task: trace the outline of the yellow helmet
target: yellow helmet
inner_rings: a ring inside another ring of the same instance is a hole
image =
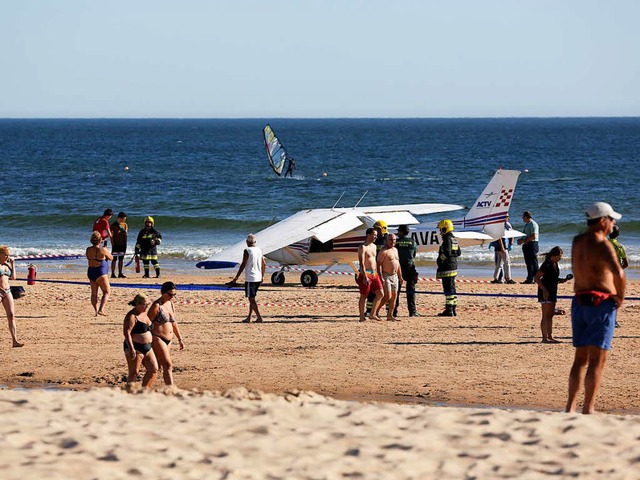
[[[453,231],[454,227],[452,221],[448,219],[445,219],[438,222],[437,227],[441,232],[442,233],[448,233]]]
[[[144,221],[144,223],[151,222],[152,225],[154,225],[155,221],[154,223],[154,218],[151,216],[147,216]]]
[[[373,225],[374,228],[378,227],[383,235],[388,233],[388,227],[387,223],[383,220],[377,220]]]

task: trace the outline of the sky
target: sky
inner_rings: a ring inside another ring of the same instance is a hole
[[[267,0],[0,0],[0,118],[303,118],[640,116],[640,27],[640,2],[636,0]]]

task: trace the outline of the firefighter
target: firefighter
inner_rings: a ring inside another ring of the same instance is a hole
[[[457,241],[453,234],[454,227],[451,220],[446,219],[440,221],[437,225],[441,235],[442,241],[437,260],[437,271],[436,278],[441,279],[445,298],[445,310],[437,315],[439,316],[456,316],[457,299],[455,281],[457,274],[457,258],[461,255],[461,251]]]

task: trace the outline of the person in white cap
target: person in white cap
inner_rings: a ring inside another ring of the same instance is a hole
[[[574,412],[576,408],[576,398],[584,377],[585,395],[582,413],[587,415],[595,412],[595,401],[608,351],[611,347],[611,343],[615,326],[617,309],[623,304],[625,289],[625,274],[620,265],[613,247],[607,238],[616,222],[623,216],[615,211],[607,202],[596,202],[586,212],[588,230],[574,238],[572,246],[572,265],[575,281],[574,287],[575,295],[572,301],[572,318],[573,344],[576,349],[574,361],[570,373],[566,412]]]
[[[241,323],[249,323],[254,312],[256,315],[255,323],[262,323],[263,319],[260,313],[256,299],[257,292],[264,279],[266,268],[266,261],[260,248],[256,246],[257,240],[255,234],[249,234],[246,239],[247,248],[244,250],[242,262],[237,273],[230,283],[234,284],[244,270],[245,274],[245,295],[249,301],[249,311],[247,316]]]

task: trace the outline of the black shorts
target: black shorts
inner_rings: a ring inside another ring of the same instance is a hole
[[[248,298],[255,298],[257,294],[259,288],[262,282],[245,282],[245,296]]]
[[[114,257],[122,257],[126,254],[127,246],[128,245],[112,245],[112,252],[110,253],[114,254]],[[115,255],[116,253],[120,254],[122,255]]]

